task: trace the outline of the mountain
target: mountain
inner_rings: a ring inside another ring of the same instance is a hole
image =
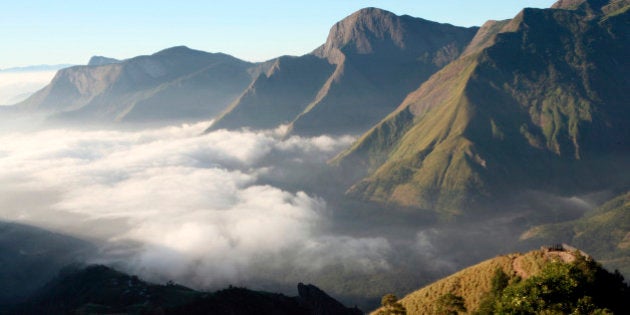
[[[630,165],[630,110],[627,105],[630,98],[630,62],[627,56],[630,50],[628,1],[592,1],[583,1],[573,11],[562,8],[542,9],[525,9],[510,21],[491,21],[482,27],[462,56],[435,74],[417,90],[409,94],[399,107],[361,137],[352,147],[334,159],[332,163],[366,175],[347,191],[355,197],[380,203],[414,208],[433,209],[447,215],[458,215],[467,210],[529,190],[568,195],[630,186],[630,179],[625,171]],[[609,13],[611,6],[619,8]]]
[[[606,268],[617,269],[624,275],[630,275],[630,192],[626,192],[579,219],[566,222],[536,226],[523,233],[521,239],[529,243],[536,243],[545,242],[549,243],[564,242],[570,242],[594,255]]]
[[[59,71],[50,84],[26,100],[15,106],[27,112],[43,112],[53,115],[55,119],[66,121],[75,121],[112,122],[117,121],[134,122],[157,121],[174,121],[186,119],[205,119],[211,117],[222,110],[235,99],[252,80],[250,72],[255,65],[221,53],[215,54],[194,50],[182,46],[166,49],[149,56],[141,56],[117,62],[99,57],[91,59],[91,65],[66,68]]]
[[[543,248],[523,254],[512,254],[496,257],[467,268],[407,295],[397,302],[406,309],[407,314],[457,314],[461,312],[472,314],[596,314],[604,310],[617,314],[627,314],[630,308],[626,301],[630,295],[630,289],[619,274],[611,274],[586,254],[566,245]],[[371,314],[388,314],[383,307]]]
[[[459,56],[478,28],[465,28],[442,24],[408,16],[398,16],[390,12],[374,8],[367,8],[358,11],[337,23],[332,27],[325,43],[310,54],[299,57],[281,57],[273,61],[272,67],[253,82],[245,92],[217,120],[209,129],[249,127],[256,128],[273,128],[287,123],[293,133],[303,135],[359,133],[364,131],[394,109],[407,93],[416,88],[432,74]]]
[[[212,293],[196,291],[170,282],[165,285],[150,284],[135,276],[131,276],[102,265],[94,265],[83,268],[68,267],[25,303],[6,308],[0,313],[11,314],[58,314],[83,313],[98,314],[109,313],[158,314],[291,314],[318,315],[322,314],[341,315],[363,314],[359,309],[347,308],[312,285],[298,284],[299,297],[289,297],[278,294],[233,287]]]

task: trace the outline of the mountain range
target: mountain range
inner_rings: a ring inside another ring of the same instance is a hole
[[[76,66],[60,70],[50,85],[16,106],[19,110],[49,113],[56,120],[82,122],[166,122],[215,118],[208,130],[249,128],[272,129],[285,125],[290,133],[300,135],[363,134],[354,145],[331,162],[355,181],[346,191],[352,197],[387,206],[434,210],[447,216],[462,215],[530,189],[569,195],[607,189],[624,189],[630,185],[630,177],[624,171],[630,163],[630,112],[627,108],[630,88],[628,21],[628,0],[557,1],[550,9],[525,9],[511,20],[489,21],[480,28],[464,28],[396,14],[375,8],[361,9],[333,26],[325,43],[309,54],[298,57],[285,56],[261,63],[249,63],[221,53],[211,54],[179,46],[150,55],[121,60],[95,56],[87,66]]]
[[[322,179],[311,175],[307,180],[335,182],[326,189],[346,191],[342,205],[368,205],[382,216],[420,217],[445,218],[439,223],[471,225],[491,216],[517,225],[523,244],[572,243],[597,257],[606,266],[630,273],[630,219],[627,215],[630,184],[630,50],[630,0],[560,0],[548,9],[526,8],[510,20],[489,21],[480,27],[463,28],[370,8],[359,10],[333,26],[325,43],[304,56],[283,56],[256,64],[219,53],[209,53],[178,46],[149,55],[120,60],[95,55],[86,65],[61,68],[50,84],[13,108],[19,112],[47,115],[48,120],[85,125],[108,123],[165,123],[213,119],[206,132],[222,129],[287,129],[287,135],[307,136],[357,134],[358,141],[330,161]],[[444,301],[471,312],[512,307],[504,300],[534,287],[530,279],[550,281],[560,272],[601,276],[626,294],[615,275],[604,273],[598,265],[571,250],[550,247],[536,252],[503,256],[466,270],[398,300],[388,298],[386,308],[399,303],[411,313],[433,313]],[[528,222],[520,203],[540,192],[559,197],[581,196],[595,192],[619,196],[582,214],[578,209],[558,219],[553,204],[539,203],[533,210],[538,217]],[[579,307],[623,308],[591,293],[602,284],[587,282],[573,301],[557,301],[562,311]],[[281,301],[292,307],[302,305],[296,299],[228,289],[227,296],[248,296],[265,305]],[[200,299],[199,303],[213,303],[215,295],[176,286],[158,289]],[[507,276],[500,290],[493,287],[493,273],[499,268]],[[72,310],[91,310],[96,301],[72,301]],[[118,277],[128,277],[100,266],[94,270]],[[127,311],[137,304],[129,304],[105,311]],[[419,229],[402,231],[422,240]],[[562,263],[560,269],[545,269],[554,261]]]
[[[287,123],[294,134],[306,135],[362,133],[394,109],[410,90],[416,87],[439,69],[459,56],[478,28],[465,28],[442,24],[408,16],[397,16],[390,12],[374,8],[366,8],[354,13],[333,26],[325,43],[311,53],[300,57],[282,57],[273,61],[270,69],[251,84],[245,92],[217,120],[210,129],[247,127],[260,128],[273,128]]]

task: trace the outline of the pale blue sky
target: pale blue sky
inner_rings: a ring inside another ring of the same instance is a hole
[[[180,1],[166,0],[143,1],[115,0],[102,1],[70,0],[58,1],[42,0],[25,0],[21,1],[4,1],[0,6],[0,69],[11,67],[39,64],[84,64],[93,55],[123,58],[152,53],[171,46],[182,45],[211,52],[224,52],[246,60],[261,61],[285,54],[301,55],[309,52],[324,42],[330,27],[342,18],[363,7],[377,7],[388,10],[400,15],[405,14],[430,20],[462,26],[480,25],[488,19],[504,19],[513,17],[524,7],[548,7],[556,0],[445,0],[435,1],[413,0],[375,0],[371,1],[337,0],[304,1],[286,0],[253,1],[249,0]]]

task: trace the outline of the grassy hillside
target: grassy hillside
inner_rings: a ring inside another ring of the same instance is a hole
[[[630,128],[625,122],[630,120],[630,112],[626,105],[630,95],[630,63],[625,56],[630,52],[627,10],[620,9],[609,15],[593,15],[592,11],[549,9],[525,9],[509,22],[489,23],[480,32],[464,55],[434,75],[402,103],[397,110],[368,132],[348,151],[333,161],[343,167],[365,164],[370,174],[349,189],[349,193],[362,199],[408,207],[435,209],[447,215],[460,214],[461,210],[524,190],[542,190],[559,194],[573,194],[609,188],[628,187],[630,179],[623,172],[630,164]]]
[[[516,313],[520,314],[539,313],[544,310],[552,310],[563,309],[552,314],[571,313],[566,311],[577,305],[579,299],[588,296],[594,308],[606,308],[627,311],[629,306],[623,306],[630,292],[619,276],[608,273],[582,252],[568,248],[544,248],[524,254],[513,254],[497,257],[468,268],[411,293],[399,300],[409,314],[440,314],[454,304],[453,300],[463,301],[460,312],[468,314],[486,314],[489,308],[491,313]],[[532,306],[532,310],[519,309],[520,303],[513,304],[513,296],[527,291],[527,295],[520,295],[522,305]],[[531,289],[536,287],[536,283],[549,285],[540,292]],[[379,309],[371,314],[378,314]]]
[[[586,250],[599,260],[607,268],[620,270],[625,275],[630,275],[630,191],[613,199],[591,213],[587,213],[584,217],[577,220],[562,223],[537,226],[524,233],[521,237],[522,241],[535,242],[568,242]]]

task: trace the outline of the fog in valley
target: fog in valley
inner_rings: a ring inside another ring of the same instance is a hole
[[[172,281],[196,288],[210,290],[235,285],[292,293],[297,282],[312,282],[345,301],[372,308],[386,291],[402,294],[461,268],[497,254],[530,248],[517,242],[519,235],[529,223],[523,221],[528,211],[506,211],[506,215],[454,222],[420,211],[410,211],[360,203],[343,196],[352,175],[340,174],[325,162],[353,143],[355,136],[332,137],[328,136],[309,137],[287,136],[286,128],[264,131],[219,131],[203,134],[210,122],[141,129],[119,129],[83,130],[67,127],[36,128],[3,130],[0,137],[0,220],[38,227],[91,242],[96,249],[79,262],[108,264],[158,283]],[[567,209],[575,209],[572,204],[586,201],[558,200],[568,204]]]

